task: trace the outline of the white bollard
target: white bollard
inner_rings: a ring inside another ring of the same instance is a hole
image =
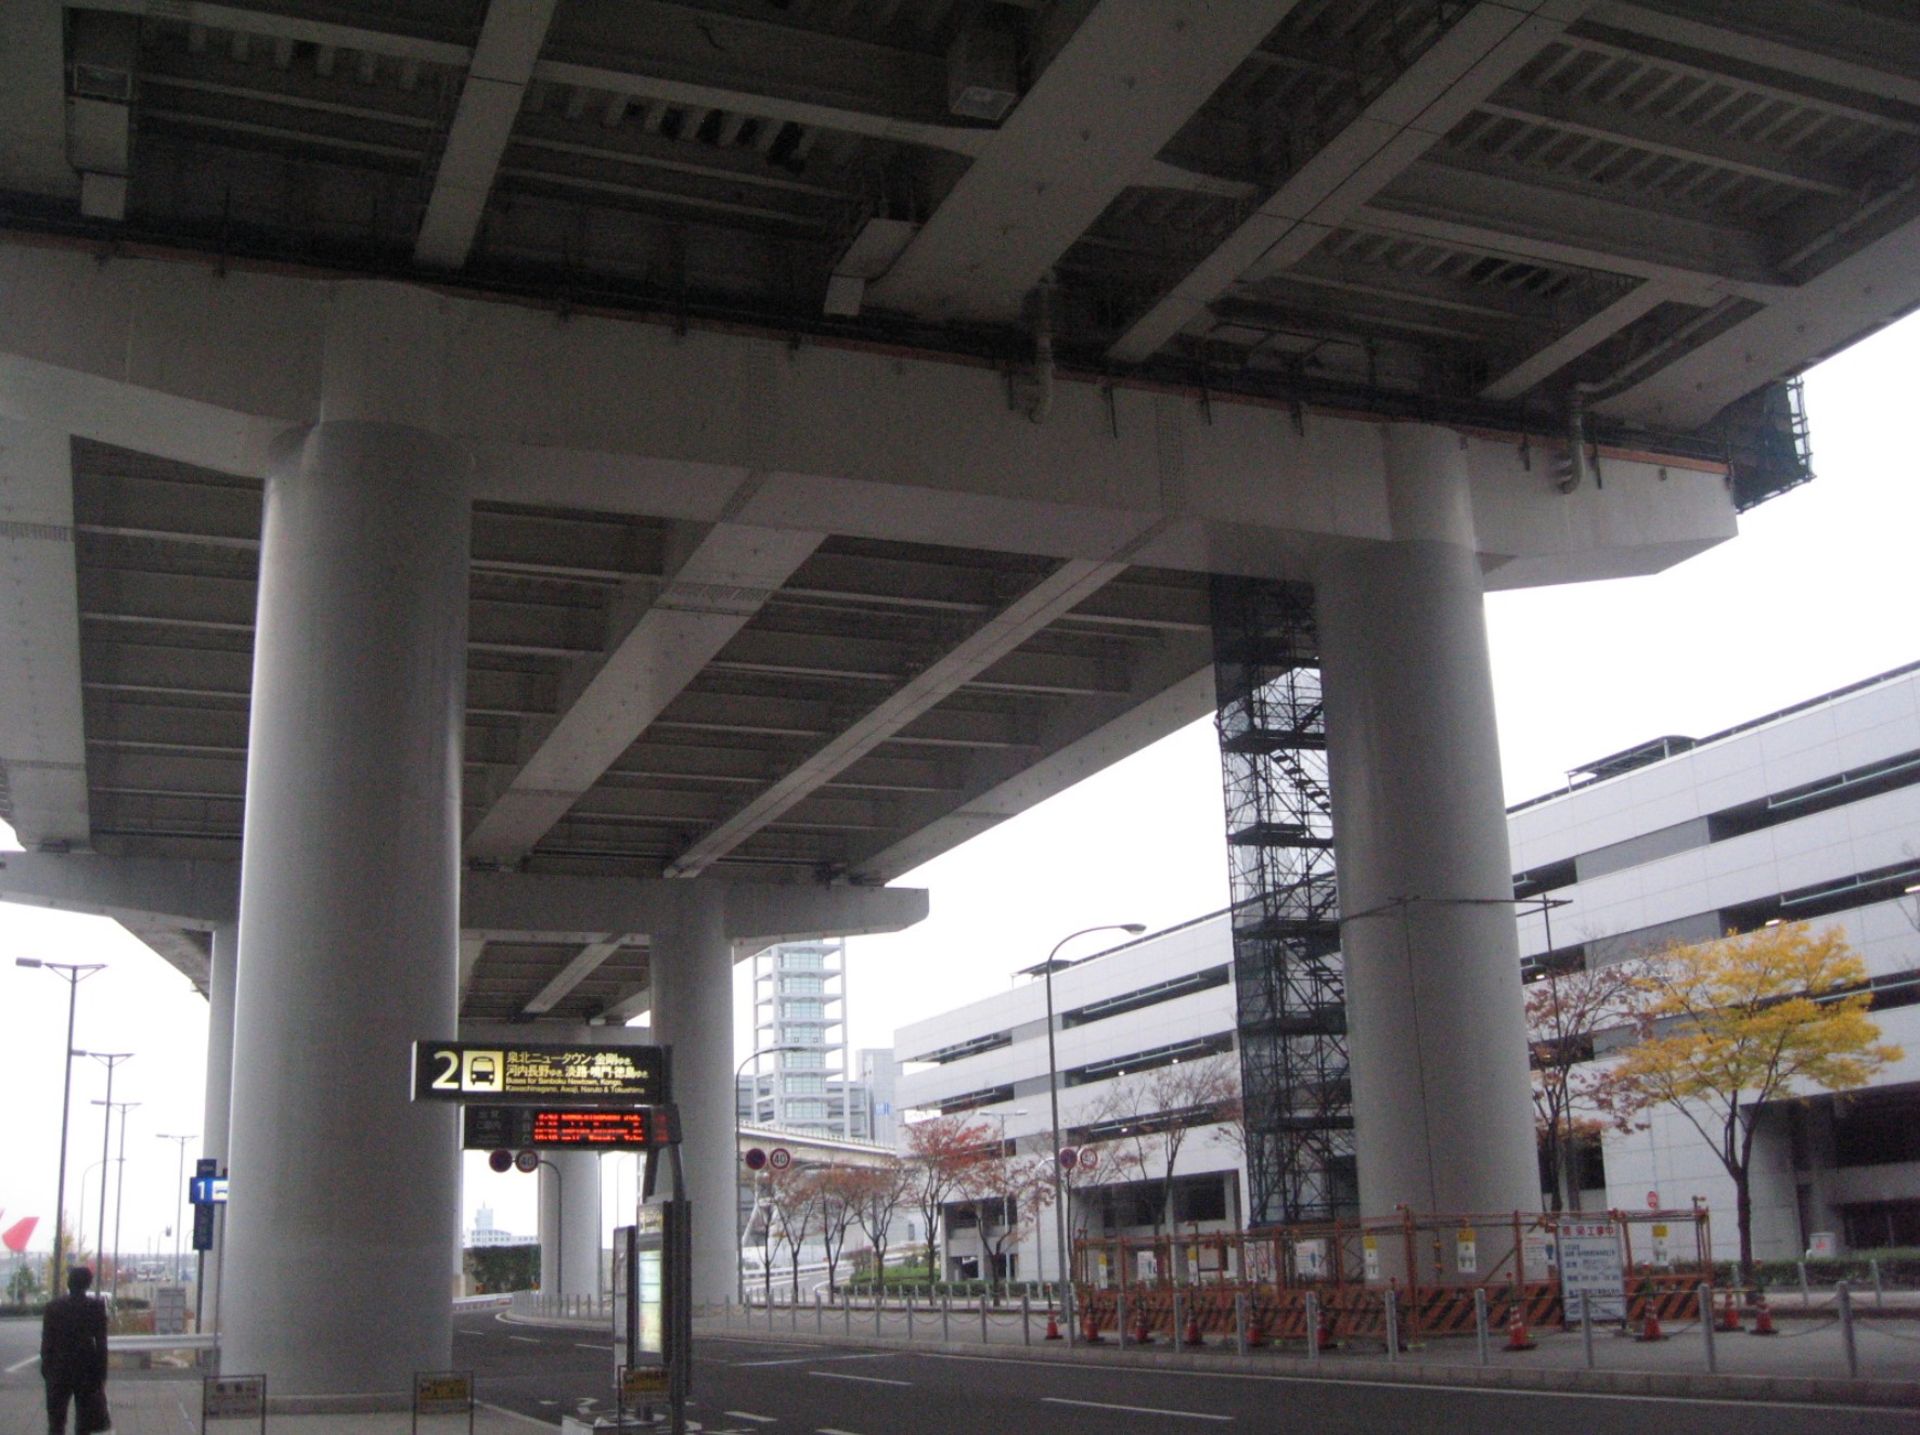
[[[1384,1294],[1384,1305],[1387,1360],[1392,1363],[1397,1363],[1399,1356],[1398,1321],[1398,1291],[1390,1287]]]
[[[1844,1279],[1836,1283],[1836,1298],[1843,1344],[1850,1378],[1859,1375],[1857,1349],[1850,1287]]]
[[[1310,1289],[1305,1295],[1305,1316],[1308,1358],[1310,1363],[1318,1364],[1321,1354],[1319,1334],[1320,1324],[1320,1311],[1318,1293]]]
[[[1703,1336],[1705,1358],[1707,1370],[1712,1373],[1717,1370],[1711,1290],[1707,1284],[1701,1283],[1697,1288],[1697,1299],[1698,1317]]]
[[[1489,1319],[1487,1295],[1485,1287],[1476,1287],[1474,1293],[1475,1322],[1478,1363],[1483,1366],[1490,1364]]]
[[[1243,1356],[1247,1355],[1247,1300],[1246,1291],[1236,1291],[1234,1297],[1235,1349],[1237,1354]]]
[[[1587,1293],[1581,1293],[1581,1321],[1584,1359],[1587,1368],[1592,1369],[1595,1365],[1595,1355],[1593,1337],[1591,1298]]]

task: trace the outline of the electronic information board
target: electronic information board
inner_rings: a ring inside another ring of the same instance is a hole
[[[668,1099],[664,1050],[657,1046],[631,1045],[512,1044],[447,1041],[414,1043],[414,1099],[530,1106],[657,1105]]]
[[[643,1150],[665,1145],[677,1139],[671,1107],[651,1107],[611,1110],[482,1105],[478,1104],[465,1107],[463,1143],[467,1150],[569,1149]]]

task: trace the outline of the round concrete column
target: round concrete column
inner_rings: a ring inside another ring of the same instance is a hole
[[[238,929],[235,923],[225,923],[213,929],[208,990],[209,1014],[203,1104],[203,1132],[199,1154],[223,1163],[228,1160],[232,1089],[234,1026],[238,954]],[[214,1293],[219,1284],[220,1244],[216,1241],[214,1249],[207,1253],[199,1299],[203,1327],[211,1329],[216,1316]]]
[[[602,1220],[599,1159],[596,1153],[552,1150],[542,1154],[544,1163],[539,1170],[539,1227],[541,1255],[541,1291],[542,1295],[590,1298],[598,1293],[600,1281],[601,1228]]]
[[[1324,559],[1315,570],[1347,981],[1349,1040],[1362,1211],[1387,1216],[1402,1203],[1419,1212],[1490,1212],[1538,1208],[1539,1198],[1520,981],[1510,864],[1482,595],[1464,458],[1456,434],[1433,428],[1384,425],[1393,542],[1359,544]]]
[[[672,1048],[674,1094],[682,1121],[682,1158],[693,1210],[692,1300],[705,1306],[734,1298],[738,1254],[734,1239],[735,1177],[732,1021],[732,955],[725,929],[723,890],[699,880],[687,884],[680,921],[673,930],[651,933],[652,1028],[657,1041]]]
[[[453,1106],[410,1101],[410,1046],[455,1032],[469,500],[467,459],[456,445],[416,427],[376,421],[330,421],[283,440],[268,479],[262,541],[239,928],[242,950],[236,1018],[223,1368],[265,1372],[275,1397],[404,1395],[414,1370],[446,1367],[451,1353],[447,1266],[460,1197]]]

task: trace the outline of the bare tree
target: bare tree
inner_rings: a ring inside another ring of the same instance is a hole
[[[838,1288],[838,1264],[849,1232],[855,1223],[867,1173],[860,1168],[845,1166],[825,1166],[812,1173],[812,1180],[817,1196],[816,1217],[828,1267],[829,1285]]]
[[[1631,1022],[1638,996],[1639,961],[1627,961],[1591,968],[1550,969],[1528,986],[1525,999],[1533,1098],[1538,1135],[1554,1185],[1553,1210],[1579,1209],[1579,1184],[1570,1177],[1579,1138],[1590,1137],[1608,1124],[1607,1082],[1593,1062],[1596,1035]]]
[[[938,1238],[946,1206],[962,1191],[973,1170],[989,1156],[992,1131],[983,1123],[969,1121],[963,1116],[947,1115],[911,1123],[905,1128],[909,1153],[907,1164],[913,1173],[912,1198],[925,1222],[925,1254],[930,1279],[940,1279],[937,1267]]]
[[[786,1247],[789,1259],[792,1300],[797,1305],[799,1296],[798,1266],[800,1250],[818,1217],[821,1200],[819,1185],[814,1172],[791,1169],[774,1177],[771,1186],[780,1239]]]
[[[983,1249],[988,1257],[989,1269],[985,1274],[991,1289],[1006,1279],[1007,1248],[1018,1246],[1037,1225],[1041,1213],[1052,1205],[1051,1163],[1041,1156],[1009,1156],[998,1151],[971,1169],[962,1187],[976,1221]]]
[[[914,1169],[896,1160],[882,1167],[858,1169],[853,1196],[854,1219],[866,1239],[874,1257],[876,1283],[884,1284],[885,1263],[894,1219],[907,1201],[914,1182]]]
[[[1137,1169],[1148,1170],[1158,1161],[1163,1166],[1161,1199],[1154,1216],[1155,1233],[1174,1224],[1174,1195],[1177,1161],[1191,1134],[1199,1128],[1233,1119],[1240,1097],[1236,1068],[1224,1055],[1214,1055],[1186,1061],[1177,1061],[1113,1083],[1095,1111],[1095,1125],[1117,1128],[1113,1141],[1127,1151]]]

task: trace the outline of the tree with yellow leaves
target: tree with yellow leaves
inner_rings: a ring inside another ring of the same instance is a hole
[[[1767,1101],[1863,1086],[1880,1068],[1904,1055],[1898,1047],[1879,1043],[1880,1029],[1866,1016],[1871,1003],[1865,964],[1836,927],[1814,932],[1807,924],[1791,922],[1692,946],[1675,944],[1649,959],[1636,981],[1641,995],[1634,1018],[1638,1036],[1610,1075],[1611,1094],[1619,1109],[1630,1111],[1672,1104],[1712,1146],[1735,1185],[1741,1274],[1749,1282],[1753,1274],[1750,1178],[1757,1108]]]

